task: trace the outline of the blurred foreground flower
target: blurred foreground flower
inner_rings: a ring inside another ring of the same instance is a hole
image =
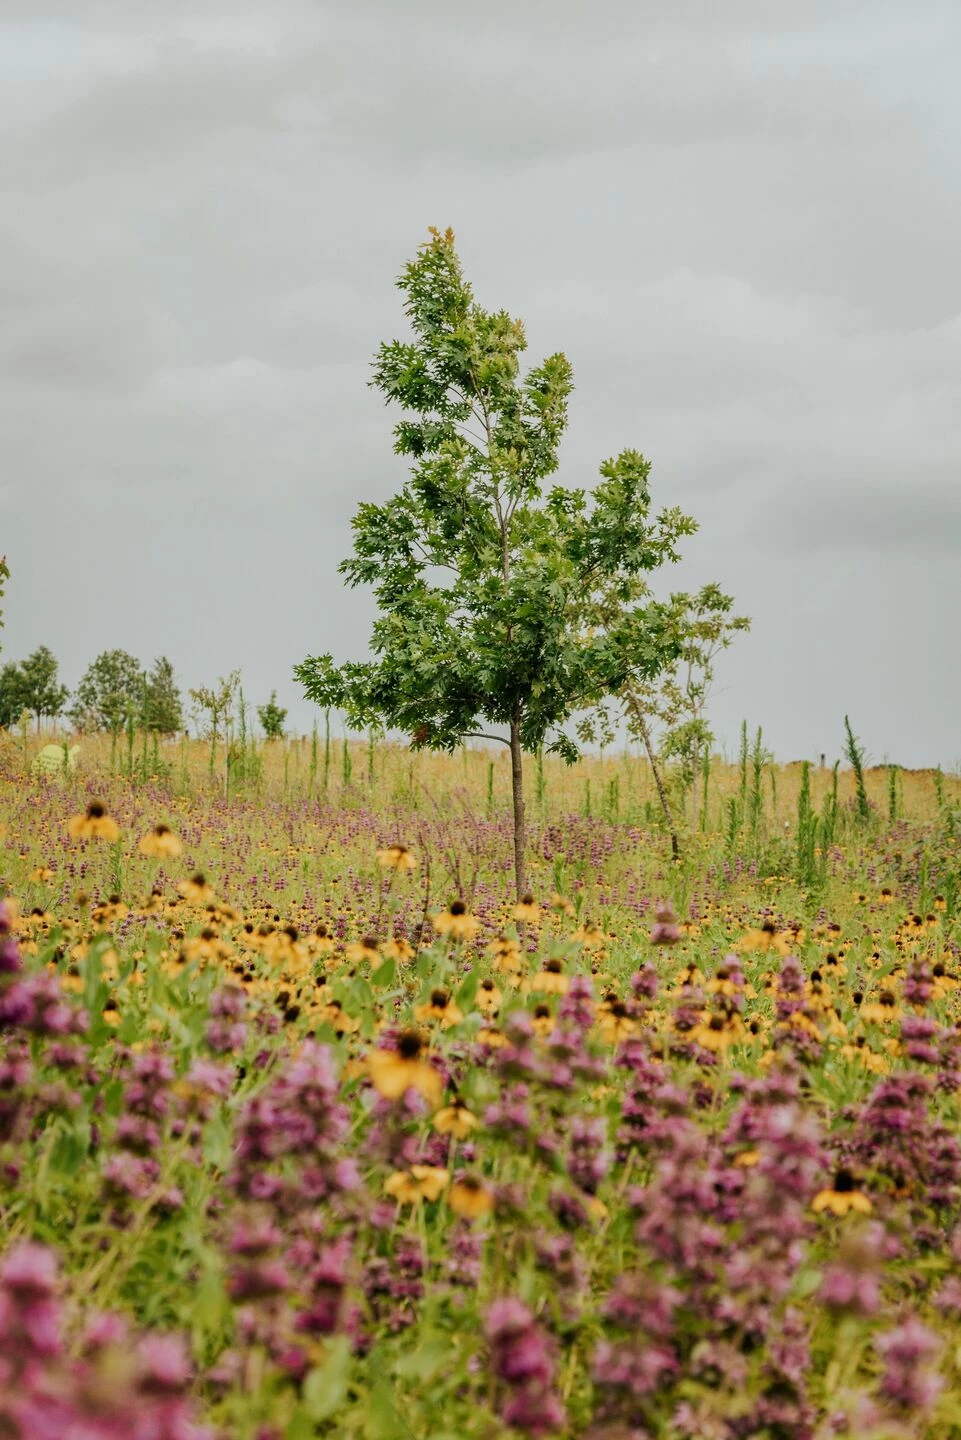
[[[398,871],[410,871],[416,867],[416,857],[408,847],[402,844],[395,843],[377,852],[378,863],[383,868]]]
[[[473,938],[480,927],[480,922],[468,912],[464,900],[456,899],[450,902],[448,909],[437,914],[433,919],[434,929],[441,935],[449,935],[456,940],[467,940]]]
[[[117,824],[107,813],[106,808],[100,800],[94,800],[89,803],[85,812],[74,816],[69,819],[66,826],[68,834],[75,839],[87,839],[96,838],[114,842],[118,840],[120,832]]]
[[[425,1199],[432,1202],[437,1200],[449,1183],[449,1172],[444,1168],[422,1165],[412,1165],[408,1171],[397,1171],[390,1175],[384,1185],[384,1192],[402,1204],[413,1204]]]
[[[424,1058],[424,1039],[417,1029],[408,1029],[401,1032],[396,1041],[396,1048],[377,1048],[367,1055],[367,1070],[374,1088],[387,1099],[400,1100],[409,1088],[416,1090],[434,1107],[439,1105],[443,1091],[443,1083],[440,1075]]]
[[[153,858],[177,857],[182,851],[182,845],[180,840],[166,824],[158,823],[140,839],[138,849],[141,854]]]

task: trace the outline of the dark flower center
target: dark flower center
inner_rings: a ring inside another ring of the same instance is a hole
[[[404,1030],[399,1036],[397,1042],[397,1052],[404,1060],[414,1060],[419,1055],[422,1047],[422,1040],[419,1032],[412,1030]]]
[[[458,899],[451,902],[449,908],[449,913],[453,916],[466,915],[466,906],[464,902]]]

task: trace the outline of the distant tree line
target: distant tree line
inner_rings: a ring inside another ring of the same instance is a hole
[[[66,715],[78,730],[117,732],[130,722],[161,734],[175,734],[183,728],[183,705],[171,662],[164,656],[158,657],[148,671],[137,658],[120,648],[102,652],[89,666],[73,694],[60,680],[58,661],[48,646],[40,646],[24,660],[5,663],[0,670],[0,726],[10,728],[18,723],[25,711],[38,723]]]
[[[79,732],[117,734],[129,725],[168,736],[183,732],[186,723],[184,703],[170,659],[160,655],[148,670],[136,657],[121,648],[103,651],[88,667],[73,693],[60,681],[58,661],[48,646],[41,646],[22,661],[4,663],[0,670],[0,728],[10,729],[20,723],[25,712],[39,727],[44,719],[68,718]],[[283,737],[287,711],[277,705],[274,691],[266,705],[258,707],[257,714],[267,738]],[[195,714],[205,709],[208,690],[189,691]],[[232,679],[229,701],[232,706],[240,675]],[[0,560],[0,597],[5,572]]]

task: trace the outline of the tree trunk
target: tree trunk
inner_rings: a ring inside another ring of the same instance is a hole
[[[515,882],[518,902],[527,892],[526,859],[526,821],[523,782],[523,759],[521,745],[519,716],[515,715],[511,720],[510,741],[512,780]]]
[[[675,860],[679,857],[679,845],[674,820],[663,781],[653,748],[648,727],[642,711],[636,704],[632,704],[631,708],[650,763],[656,787],[671,839],[672,855]]]

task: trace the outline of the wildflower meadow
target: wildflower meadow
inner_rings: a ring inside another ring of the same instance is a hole
[[[233,754],[196,740],[130,747],[131,762],[106,738],[86,740],[72,768],[30,771],[42,740],[32,736],[0,747],[0,1434],[32,1440],[273,1440],[319,1436],[443,1440],[465,1437],[947,1437],[961,1433],[961,1188],[958,904],[961,783],[939,772],[864,772],[862,807],[852,771],[710,763],[699,810],[673,860],[647,759],[621,750],[566,765],[547,756],[528,776],[528,894],[514,894],[509,755],[479,746],[441,757],[376,740],[272,740]]]

